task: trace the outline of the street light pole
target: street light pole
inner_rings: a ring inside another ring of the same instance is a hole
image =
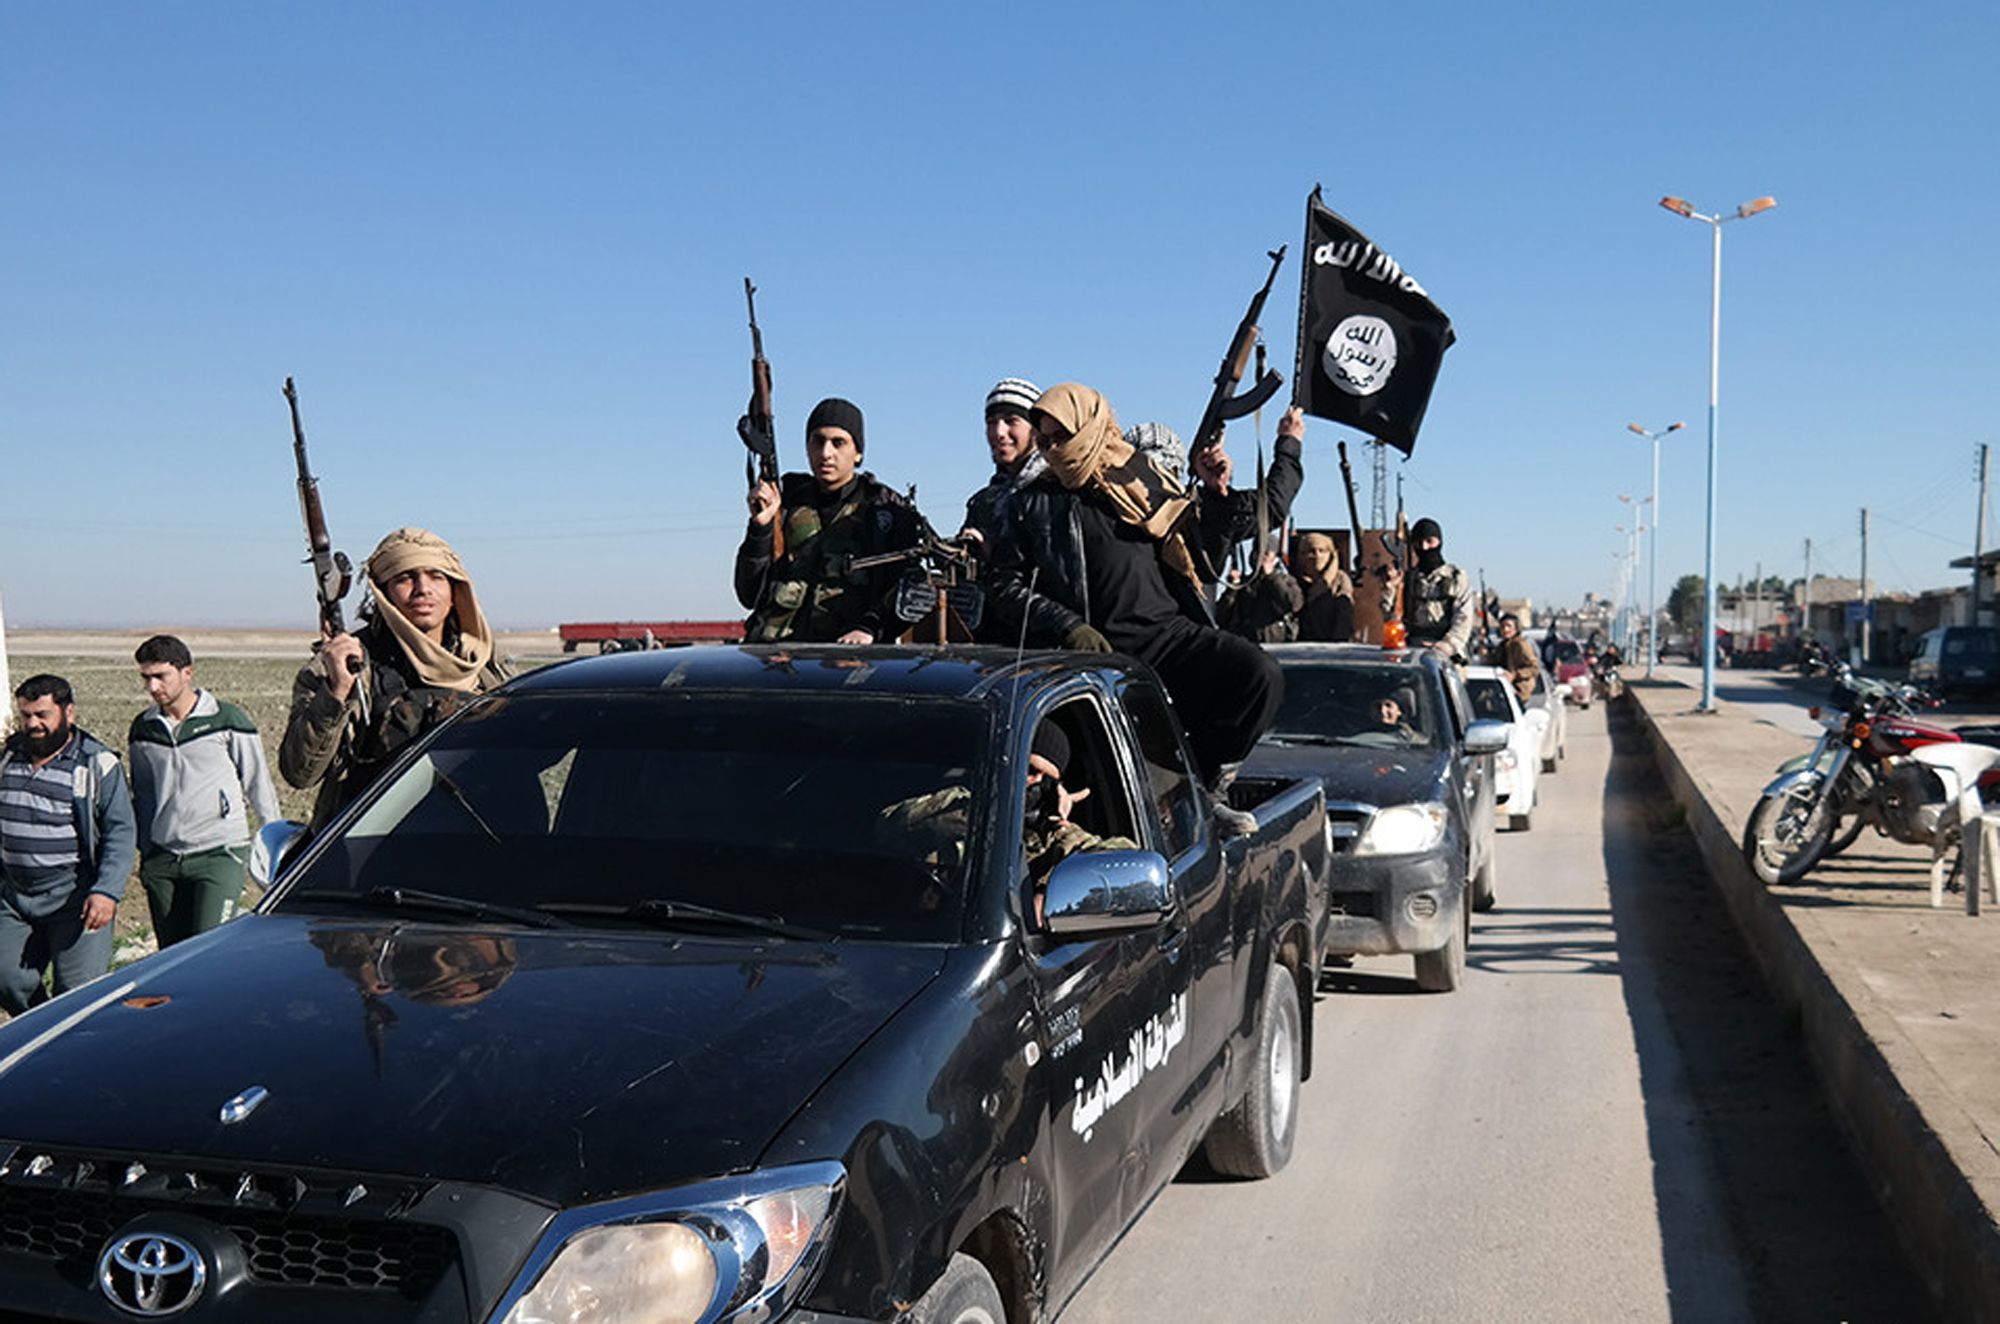
[[[1652,522],[1649,539],[1649,564],[1647,606],[1647,655],[1646,678],[1653,678],[1658,656],[1657,639],[1657,539],[1659,523],[1659,471],[1661,438],[1685,427],[1684,422],[1677,421],[1658,431],[1649,431],[1636,423],[1627,424],[1628,430],[1648,439],[1652,446]]]
[[[1660,206],[1684,217],[1710,224],[1713,236],[1711,295],[1711,365],[1708,413],[1707,508],[1704,571],[1704,611],[1702,651],[1702,690],[1699,712],[1715,713],[1715,673],[1717,592],[1714,574],[1718,461],[1719,348],[1721,226],[1731,220],[1748,218],[1775,206],[1775,198],[1765,196],[1740,205],[1734,213],[1710,215],[1699,213],[1685,200],[1670,196],[1661,198]]]

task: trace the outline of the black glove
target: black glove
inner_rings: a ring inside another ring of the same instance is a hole
[[[1081,622],[1069,629],[1064,638],[1064,646],[1069,650],[1103,653],[1112,653],[1114,649],[1106,637],[1088,623]]]

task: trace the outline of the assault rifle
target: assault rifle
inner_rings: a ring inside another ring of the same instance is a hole
[[[1213,390],[1189,447],[1191,457],[1219,446],[1226,421],[1246,415],[1262,406],[1284,382],[1281,374],[1265,371],[1251,386],[1239,394],[1231,394],[1245,374],[1261,334],[1257,323],[1288,248],[1282,247],[1267,254],[1273,262],[1269,276],[1252,300],[1234,335],[1215,378]]]
[[[352,565],[347,555],[332,548],[315,477],[311,473],[294,381],[288,375],[282,390],[290,408],[299,500],[308,543],[307,562],[313,569],[320,627],[324,638],[346,633],[342,602],[352,583]],[[360,673],[359,659],[349,658],[350,672]]]
[[[755,287],[746,275],[744,283],[753,351],[751,366],[752,392],[744,417],[738,423],[739,434],[750,453],[746,458],[746,487],[754,488],[760,482],[780,485],[780,471],[776,448],[770,364],[765,356],[754,307]],[[773,555],[780,558],[784,555],[783,510],[773,522]]]
[[[752,392],[740,433],[751,454],[746,460],[746,480],[751,485],[760,482],[778,483],[780,475],[775,439],[770,365],[765,356],[754,306],[755,287],[747,276],[744,281],[753,349],[751,368]]]
[[[1339,464],[1350,520],[1351,542],[1351,555],[1354,575],[1357,582],[1361,579],[1362,561],[1361,556],[1363,531],[1358,509],[1353,476],[1348,454],[1346,440],[1337,441]]]

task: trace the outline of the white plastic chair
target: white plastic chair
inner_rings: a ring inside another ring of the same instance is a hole
[[[1967,915],[1978,915],[1984,889],[1993,887],[1995,904],[2000,904],[2000,824],[1989,822],[1978,791],[1981,776],[2000,763],[2000,748],[1967,742],[1945,742],[1918,747],[1910,756],[1935,770],[1943,784],[1948,803],[1932,841],[1931,904],[1935,908],[1942,908],[1948,870],[1946,858],[1948,843],[1955,835],[1960,842],[1965,871],[1964,887]]]

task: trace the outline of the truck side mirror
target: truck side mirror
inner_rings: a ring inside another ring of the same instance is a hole
[[[295,821],[282,820],[267,823],[260,829],[252,844],[248,868],[249,875],[262,887],[268,889],[276,877],[282,874],[289,855],[305,840],[306,826]]]
[[[1467,728],[1463,743],[1465,753],[1472,755],[1496,754],[1505,749],[1509,743],[1510,723],[1489,719],[1480,719],[1472,722]]]
[[[1065,937],[1092,937],[1149,928],[1163,921],[1172,912],[1173,896],[1167,862],[1158,852],[1133,850],[1077,853],[1059,862],[1048,876],[1044,901],[1045,923],[1050,934]]]

